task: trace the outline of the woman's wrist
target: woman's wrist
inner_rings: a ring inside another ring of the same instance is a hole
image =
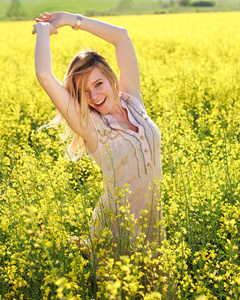
[[[76,19],[76,14],[68,13],[66,13],[65,22],[64,26],[65,25],[72,27],[75,25]]]
[[[36,24],[35,25],[36,31],[37,33],[42,32],[48,32],[50,33],[51,24],[50,23],[40,22]]]
[[[37,33],[43,35],[48,35],[57,34],[58,32],[56,28],[50,23],[44,22],[40,22],[36,24],[35,25],[35,32],[32,33]]]
[[[72,27],[72,28],[75,27],[76,24],[78,19],[78,15],[79,16],[83,17],[79,14],[66,13],[66,15],[65,15],[63,20],[65,21],[63,21],[64,25],[66,25]]]

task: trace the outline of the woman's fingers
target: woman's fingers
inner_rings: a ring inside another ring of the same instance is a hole
[[[54,25],[52,25],[50,33],[51,35],[54,34],[58,34],[58,31]]]
[[[33,27],[32,34],[36,34],[37,32],[36,27],[37,26],[33,25],[34,29]]]
[[[43,21],[47,21],[48,17],[44,15],[40,14],[40,19]]]
[[[46,18],[50,18],[51,16],[51,14],[46,12],[45,11],[44,15]]]
[[[38,16],[40,17],[36,19],[39,20],[40,20],[44,22],[49,22],[49,20],[51,16],[52,15],[46,12],[43,14],[45,15],[41,14]]]
[[[45,22],[41,19],[37,18],[35,18],[35,20],[37,23],[41,22]]]

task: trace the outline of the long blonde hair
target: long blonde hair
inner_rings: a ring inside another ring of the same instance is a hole
[[[93,110],[95,109],[89,107],[86,96],[85,89],[86,83],[90,73],[94,67],[98,67],[103,74],[107,77],[113,89],[115,98],[117,98],[119,93],[119,86],[117,77],[108,63],[105,58],[95,51],[90,49],[91,50],[81,50],[73,59],[69,65],[65,76],[63,82],[63,84],[70,94],[70,99],[74,101],[77,112],[79,114],[80,122],[81,126],[88,124],[89,118],[90,109]],[[83,140],[80,136],[73,132],[66,122],[65,122],[66,126],[65,132],[61,136],[64,141],[71,139],[71,142],[68,147],[68,154],[70,158],[75,160],[81,157],[84,152],[84,145]],[[59,111],[57,115],[46,127],[55,127],[61,123],[65,121],[64,118]],[[78,84],[76,87],[75,80],[77,75],[78,79]]]

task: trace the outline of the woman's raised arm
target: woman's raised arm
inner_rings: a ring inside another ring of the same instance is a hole
[[[94,131],[93,125],[91,121],[87,124],[82,124],[85,126],[81,126],[80,121],[80,117],[75,106],[75,102],[70,100],[72,100],[70,94],[67,90],[62,84],[54,75],[52,69],[52,62],[50,46],[50,35],[56,33],[57,33],[57,29],[50,23],[42,22],[38,22],[34,27],[32,32],[33,34],[37,33],[35,52],[35,65],[36,75],[39,82],[46,92],[52,101],[55,106],[65,119],[73,131],[79,135],[88,142],[89,138]]]
[[[98,20],[90,18],[81,15],[82,21],[80,29],[88,32],[110,43],[115,47],[116,57],[119,66],[120,72],[119,86],[121,91],[128,93],[134,96],[142,103],[142,99],[140,89],[140,77],[138,63],[135,51],[131,40],[126,29]],[[64,12],[56,12],[51,14],[47,13],[40,15],[40,19],[36,19],[37,22],[43,22],[41,21],[49,22],[57,28],[64,26],[69,26],[74,27],[76,23],[77,19],[77,15]]]

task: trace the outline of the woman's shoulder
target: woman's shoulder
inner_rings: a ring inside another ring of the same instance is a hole
[[[127,103],[127,104],[131,104],[130,103],[135,106],[139,107],[140,109],[145,110],[145,108],[143,104],[143,101],[141,95],[139,95],[139,97],[134,96],[128,93],[121,91],[120,90],[119,95],[120,99]]]

